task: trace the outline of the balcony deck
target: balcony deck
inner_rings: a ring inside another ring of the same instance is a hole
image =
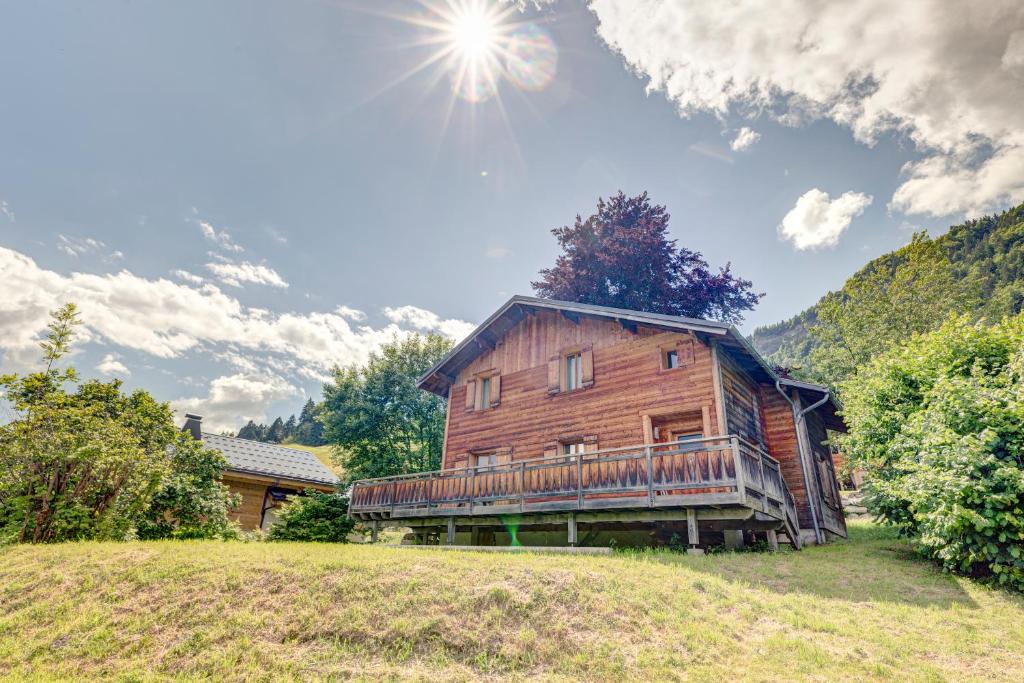
[[[765,524],[776,523],[799,548],[799,530],[795,502],[782,477],[777,461],[757,446],[733,436],[725,436],[603,450],[588,453],[533,459],[503,464],[454,469],[359,481],[352,485],[349,513],[355,519],[393,524],[440,519],[470,524],[478,518],[546,515],[592,511],[650,512],[736,509],[753,513]],[[697,517],[689,512],[688,520]]]

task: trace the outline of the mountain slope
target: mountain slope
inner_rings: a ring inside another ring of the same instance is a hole
[[[997,215],[971,220],[955,226],[933,241],[944,251],[958,278],[970,278],[980,286],[981,302],[975,313],[977,317],[996,319],[1024,310],[1024,203]],[[751,337],[752,342],[759,352],[782,365],[805,365],[816,342],[809,332],[816,320],[818,304],[787,320],[755,329]],[[872,260],[850,278],[839,292],[840,296],[857,282],[880,269],[892,273],[903,261],[908,248],[904,247]]]

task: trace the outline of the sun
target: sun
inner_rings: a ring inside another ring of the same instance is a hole
[[[496,13],[479,4],[460,7],[451,15],[449,32],[452,46],[463,58],[475,60],[487,59],[494,56],[498,50],[500,34],[499,26],[500,18]]]

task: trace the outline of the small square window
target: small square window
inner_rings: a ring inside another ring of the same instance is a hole
[[[482,453],[474,455],[474,466],[479,467],[497,465],[497,454],[493,452],[489,453]]]
[[[679,367],[679,357],[678,350],[672,349],[665,352],[664,365],[665,369],[674,369]]]
[[[563,455],[575,455],[585,453],[585,445],[583,439],[573,441],[565,442],[561,444]]]

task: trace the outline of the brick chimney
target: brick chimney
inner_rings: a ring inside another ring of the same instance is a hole
[[[196,414],[186,413],[185,416],[186,419],[181,431],[189,431],[195,440],[201,440],[202,436],[201,425],[202,417]]]

